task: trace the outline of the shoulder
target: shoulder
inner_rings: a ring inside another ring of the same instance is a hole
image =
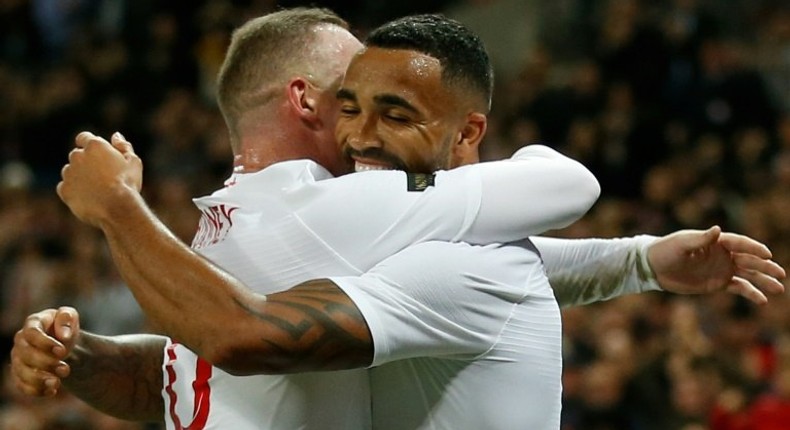
[[[444,288],[449,288],[488,284],[509,285],[517,288],[524,285],[524,280],[536,273],[543,274],[541,259],[529,241],[517,244],[472,245],[465,243],[455,243],[436,241],[430,241],[411,246],[390,257],[374,268],[371,272],[383,274],[388,278],[399,280],[398,284],[430,284]]]

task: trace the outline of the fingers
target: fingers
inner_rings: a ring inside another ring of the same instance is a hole
[[[22,340],[14,339],[14,346],[11,350],[11,373],[14,377],[15,385],[25,394],[38,396],[45,395],[54,395],[60,387],[60,378],[68,376],[70,372],[69,366],[52,355],[36,348]]]
[[[64,194],[65,190],[65,184],[63,180],[63,179],[60,180],[56,186],[56,193],[61,200],[65,202],[65,198]],[[61,178],[64,178],[67,173],[70,164],[66,164],[61,170]]]
[[[83,131],[78,134],[75,138],[75,146],[78,148],[84,148],[87,144],[87,143],[91,141],[92,138],[97,137],[91,133],[87,131]]]
[[[72,150],[69,155],[69,159],[71,162],[73,156],[80,153],[85,149],[92,145],[99,144],[108,144],[124,155],[128,158],[135,156],[133,147],[120,132],[117,132],[112,135],[110,143],[106,141],[106,140],[87,131],[82,131],[75,138],[75,149]]]
[[[125,138],[120,132],[117,132],[112,135],[111,140],[112,146],[120,152],[125,155],[135,155],[134,150],[132,144],[128,141]]]
[[[142,169],[142,160],[138,157],[134,151],[133,145],[127,141],[125,137],[119,132],[115,132],[112,137],[111,140],[113,147],[121,153],[128,162],[135,166],[141,171]],[[136,184],[136,189],[140,191],[142,183]]]
[[[82,131],[75,138],[75,148],[70,151],[68,157],[69,163],[73,164],[88,150],[92,148],[99,147],[103,145],[111,145],[106,140],[87,131]],[[68,163],[61,172],[62,178],[67,172]]]
[[[725,233],[722,233],[719,242],[726,249],[731,252],[746,253],[751,254],[764,259],[768,259],[772,258],[772,254],[769,248],[764,244],[747,236],[729,232]]]
[[[134,173],[129,175],[127,183],[140,193],[142,186],[142,174],[143,166],[142,161],[135,153],[133,147],[119,131],[113,134],[111,139],[113,147],[123,155],[128,165],[132,169],[130,172],[134,171]]]
[[[745,279],[737,277],[733,277],[726,289],[727,292],[739,295],[758,305],[764,305],[768,303],[768,300],[765,294]]]
[[[56,395],[61,385],[61,380],[54,375],[44,372],[39,372],[33,371],[21,373],[17,370],[18,366],[12,362],[12,367],[14,370],[12,373],[12,378],[15,386],[23,393],[30,396],[41,396],[52,397]]]
[[[55,355],[59,359],[65,357],[66,351],[63,344],[57,339],[50,335],[55,319],[57,311],[53,309],[50,309],[28,316],[23,326],[17,333],[14,340],[19,340],[33,348]]]
[[[761,258],[752,254],[746,253],[731,253],[732,257],[735,264],[738,269],[759,272],[767,275],[777,280],[785,279],[786,275],[786,271],[779,264],[772,260]]]
[[[89,132],[85,131],[78,134],[75,140],[75,148],[70,151],[68,155],[68,163],[61,170],[61,177],[63,181],[68,181],[72,166],[76,166],[90,159],[89,154],[95,154],[95,150],[101,150],[105,144],[109,150],[110,143],[105,140]]]
[[[60,342],[47,334],[55,322],[56,316],[56,311],[52,309],[31,315],[27,318],[22,328],[15,334],[13,347],[11,353],[11,361],[12,373],[15,384],[21,391],[29,395],[44,396],[50,396],[56,394],[60,386],[60,378],[68,376],[71,368],[61,360],[65,355],[65,349]]]
[[[63,193],[64,189],[63,191],[64,184],[63,181],[61,181],[57,184],[56,189],[56,193],[61,200],[65,199],[64,198]]]
[[[736,273],[736,276],[748,282],[761,291],[770,294],[779,294],[783,293],[785,289],[783,284],[776,279],[763,273],[756,271],[752,271],[739,269]]]
[[[109,145],[109,142],[99,136],[97,136],[92,133],[87,131],[83,131],[78,134],[75,138],[75,147],[80,149],[84,149],[91,145],[96,144],[105,144]]]

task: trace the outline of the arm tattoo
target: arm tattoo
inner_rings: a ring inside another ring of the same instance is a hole
[[[104,337],[81,332],[79,345],[75,346],[67,361],[71,367],[71,375],[64,379],[64,383],[71,392],[98,410],[122,419],[141,421],[162,421],[164,416],[164,405],[161,393],[163,382],[162,364],[165,339],[158,336],[140,335]]]
[[[262,332],[266,334],[260,339],[267,353],[266,360],[273,373],[287,373],[299,371],[330,370],[364,367],[372,363],[373,351],[372,339],[365,320],[355,305],[345,293],[329,280],[316,280],[301,284],[287,291],[269,295],[261,310],[240,304],[249,313],[263,323]]]

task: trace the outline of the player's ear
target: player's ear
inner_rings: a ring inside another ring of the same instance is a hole
[[[452,154],[453,159],[452,161],[453,167],[479,162],[479,146],[485,134],[487,127],[487,116],[479,112],[470,112],[467,116],[464,124],[453,147]]]
[[[306,79],[302,77],[294,77],[288,82],[287,89],[287,97],[289,106],[294,113],[301,119],[309,124],[313,124],[318,121],[317,106],[320,95],[320,91]]]

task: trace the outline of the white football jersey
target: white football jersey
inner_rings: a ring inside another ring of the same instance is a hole
[[[373,427],[378,430],[428,429],[433,430],[511,430],[515,429],[558,430],[560,425],[562,356],[560,312],[537,252],[529,240],[507,245],[474,246],[461,243],[427,242],[412,246],[384,261],[360,277],[337,277],[331,279],[349,295],[365,317],[372,336],[375,350],[373,366],[370,370]]]
[[[365,172],[332,179],[327,171],[311,161],[301,160],[278,163],[256,173],[233,175],[225,188],[195,201],[203,215],[192,247],[259,293],[269,294],[315,278],[362,275],[384,259],[413,244],[434,240],[480,243],[514,240],[565,226],[582,216],[596,200],[600,189],[594,177],[583,166],[547,148],[533,144],[519,151],[511,160],[479,164],[430,175],[408,175],[402,172]],[[369,384],[366,370],[234,377],[202,361],[175,340],[166,347],[164,369],[165,420],[169,429],[363,429],[371,427]]]

